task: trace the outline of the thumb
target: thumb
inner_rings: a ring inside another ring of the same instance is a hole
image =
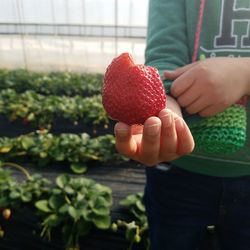
[[[166,79],[173,80],[177,78],[184,73],[189,70],[196,65],[197,62],[189,64],[188,64],[182,67],[176,68],[176,69],[172,71],[168,70],[164,71],[164,76]]]

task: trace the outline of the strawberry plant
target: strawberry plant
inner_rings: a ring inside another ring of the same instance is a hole
[[[32,90],[41,94],[50,95],[65,95],[69,96],[80,95],[93,95],[101,93],[101,89],[103,77],[101,74],[82,74],[70,72],[61,72],[41,73],[29,71],[23,69],[11,70],[4,69],[0,69],[0,88],[3,89],[11,88],[12,89],[19,93],[24,92],[28,90]]]
[[[25,206],[32,207],[32,202],[44,196],[49,190],[50,181],[44,178],[39,175],[35,175],[31,176],[25,169],[18,165],[12,163],[8,163],[8,167],[13,167],[18,169],[23,172],[27,179],[22,182],[17,182],[12,176],[11,172],[8,170],[4,170],[3,167],[7,165],[1,162],[0,167],[0,208],[2,212],[2,218],[6,220],[11,220],[11,214],[14,209],[18,210]],[[2,238],[5,232],[3,227],[0,224],[0,234]]]
[[[46,96],[38,94],[33,91],[27,91],[19,95],[14,89],[8,89],[0,91],[0,114],[7,116],[10,121],[14,121],[20,118],[25,124],[29,123],[34,126],[48,129],[52,126],[54,121],[60,117],[73,123],[82,121],[86,124],[90,124],[95,125],[99,124],[108,125],[109,121],[101,102],[101,96],[99,95],[89,97],[73,96],[75,97],[59,96]]]
[[[139,193],[129,195],[124,199],[120,201],[120,205],[124,206],[132,217],[133,220],[129,222],[122,220],[117,220],[117,222],[113,223],[112,224],[112,229],[117,232],[118,228],[124,228],[125,230],[125,237],[130,243],[128,250],[132,250],[134,244],[142,243],[143,244],[145,249],[148,250],[150,249],[150,244],[148,234],[148,225],[145,208],[143,201],[143,193],[139,192]]]
[[[1,208],[13,208],[17,209],[21,207],[25,203],[29,203],[41,197],[49,191],[49,187],[50,181],[38,175],[29,176],[26,180],[20,183],[16,182],[11,176],[10,172],[4,170],[0,168],[0,205]],[[7,164],[10,166],[12,163]],[[1,166],[4,164],[2,162]]]
[[[76,173],[83,173],[86,169],[87,163],[90,161],[104,162],[113,161],[120,161],[125,159],[118,154],[115,149],[115,141],[113,135],[107,135],[91,138],[87,133],[77,134],[61,134],[57,136],[50,133],[44,130],[45,131],[39,131],[13,138],[4,137],[0,137],[0,160],[4,161],[8,161],[16,159],[20,160],[26,157],[40,165],[47,165],[51,162],[66,162],[70,164],[70,168]]]
[[[71,178],[67,175],[61,175],[56,178],[56,187],[50,192],[48,198],[40,200],[35,203],[36,208],[41,212],[41,216],[43,220],[41,224],[42,228],[41,236],[47,236],[50,240],[52,230],[59,227],[61,228],[66,249],[80,249],[79,242],[79,237],[88,234],[93,226],[99,229],[109,229],[111,220],[110,213],[110,208],[112,204],[111,189],[100,184],[95,183],[93,180],[84,178]]]
[[[80,237],[88,234],[93,227],[103,230],[109,229],[111,220],[110,213],[112,202],[112,193],[110,188],[106,186],[97,183],[91,179],[79,177],[71,177],[65,174],[58,176],[53,184],[47,179],[39,175],[28,175],[26,180],[18,183],[13,177],[10,171],[0,168],[0,205],[5,215],[5,219],[11,220],[11,211],[20,210],[28,207],[33,215],[37,216],[40,222],[41,232],[41,237],[45,237],[49,240],[53,239],[53,231],[59,231],[63,238],[65,249],[80,249],[79,241]],[[0,235],[4,237],[5,228],[0,225]],[[5,166],[19,166],[17,165],[5,164]]]

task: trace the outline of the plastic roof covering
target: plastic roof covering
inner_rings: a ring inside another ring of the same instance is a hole
[[[25,68],[37,71],[51,71],[64,70],[84,72],[104,72],[107,66],[114,56],[126,51],[132,53],[137,63],[144,63],[144,57],[145,41],[147,20],[148,0],[45,0],[41,1],[33,0],[1,0],[0,17],[0,53],[1,57],[0,64],[0,68]]]

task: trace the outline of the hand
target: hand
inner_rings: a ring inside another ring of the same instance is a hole
[[[171,72],[167,70],[164,74],[167,79],[174,80],[171,89],[171,94],[176,98],[179,105],[185,108],[188,113],[193,114],[197,113],[202,116],[210,116],[223,111],[230,106],[238,101],[242,96],[246,95],[250,85],[249,82],[250,79],[249,74],[249,58],[237,58],[219,57],[217,58],[211,58],[196,62],[177,69]]]
[[[114,128],[116,139],[116,147],[119,153],[129,158],[149,166],[153,166],[161,162],[167,162],[175,159],[185,154],[191,153],[195,145],[190,131],[182,118],[168,109],[163,109],[156,118],[155,116],[148,118],[145,122],[143,126],[129,126],[123,123],[117,123]]]

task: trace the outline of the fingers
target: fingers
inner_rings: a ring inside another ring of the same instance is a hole
[[[119,153],[123,155],[136,160],[137,144],[137,143],[133,136],[132,135],[132,128],[124,123],[123,123],[120,122],[115,125],[114,130],[115,135],[116,139],[116,148]]]
[[[193,114],[198,114],[201,116],[206,117],[211,116],[223,111],[223,110],[227,108],[227,105],[222,103],[215,104],[211,103],[211,98],[209,99],[208,97],[204,96],[200,96],[192,102],[190,101],[192,103],[189,103],[189,98],[185,99],[186,94],[185,94],[179,98],[178,99],[179,104],[183,107],[184,107],[187,112],[188,113],[192,115]]]
[[[193,151],[195,143],[194,145],[194,142],[193,137],[187,125],[181,117],[178,117],[175,121],[176,131],[178,140],[176,154],[179,156],[191,153]]]
[[[177,136],[175,128],[174,116],[172,112],[168,109],[163,109],[159,114],[159,118],[160,118],[162,122],[161,139],[161,149],[159,154],[159,158],[163,161],[170,161],[176,157],[177,141]]]
[[[196,65],[197,62],[191,64],[189,64],[182,67],[180,67],[178,68],[173,71],[167,71],[169,70],[164,71],[164,77],[165,77],[170,80],[174,80],[175,79],[190,69],[195,65]]]
[[[162,122],[161,143],[161,148],[159,158],[162,161],[171,161],[181,156],[189,153],[193,151],[194,147],[194,141],[191,133],[188,127],[183,119],[167,109],[163,109],[158,115]]]
[[[161,130],[161,120],[157,117],[150,117],[145,121],[144,126],[142,139],[140,153],[139,151],[140,159],[141,161],[148,166],[152,166],[158,163],[159,161],[160,142]]]
[[[196,100],[189,104],[186,104],[182,106],[185,107],[186,111],[190,114],[194,114],[198,113],[203,110],[207,108],[210,105],[207,105],[207,103],[204,99],[204,97],[199,96]]]
[[[188,107],[192,105],[192,104],[196,102],[200,99],[200,95],[199,94],[195,95],[190,94],[190,93],[192,90],[192,88],[189,89],[189,90],[177,98],[177,100],[180,106],[183,107]]]
[[[194,80],[194,75],[189,71],[184,73],[174,81],[171,87],[171,94],[177,98],[178,97],[187,91],[191,88],[193,84],[195,79]]]
[[[183,119],[168,109],[164,109],[159,113],[159,117],[150,117],[145,121],[144,126],[138,127],[129,126],[123,123],[117,123],[114,128],[116,139],[116,147],[119,153],[129,158],[137,161],[149,166],[153,166],[161,162],[174,160],[175,159],[182,155],[190,153],[194,147],[194,142],[190,131]]]
[[[150,117],[145,121],[144,126],[133,126],[131,127],[125,124],[120,122],[116,124],[114,129],[116,140],[116,148],[119,153],[131,159],[135,160],[144,164],[150,166],[156,165],[159,161],[158,157],[160,148],[160,142],[161,120],[157,117]]]
[[[217,105],[211,105],[205,108],[201,111],[200,110],[199,115],[203,117],[207,117],[212,116],[224,111],[227,107],[222,105],[221,106]]]

